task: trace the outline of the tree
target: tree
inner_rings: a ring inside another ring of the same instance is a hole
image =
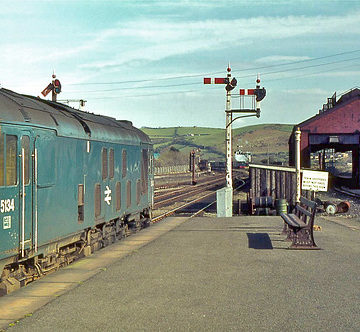
[[[169,166],[184,165],[188,164],[188,158],[189,158],[187,153],[182,152],[172,145],[170,148],[164,151],[160,154],[160,156],[156,162],[156,166]]]

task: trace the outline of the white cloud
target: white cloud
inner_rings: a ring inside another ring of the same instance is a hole
[[[351,34],[360,34],[360,13],[356,12],[343,16],[321,16],[311,17],[299,16],[277,17],[254,17],[247,19],[190,21],[168,21],[152,19],[143,19],[120,23],[109,29],[99,31],[95,34],[86,36],[80,43],[75,45],[70,43],[57,45],[49,43],[45,45],[35,42],[29,43],[3,44],[0,59],[1,63],[10,64],[20,63],[31,65],[43,63],[48,61],[55,62],[59,60],[74,59],[83,56],[85,62],[80,68],[89,69],[113,68],[134,61],[154,61],[177,55],[189,54],[194,52],[233,47],[247,44],[260,43],[265,40],[275,40],[286,38],[313,35],[311,36],[327,33],[337,35],[341,31],[349,31],[348,27],[351,26]],[[257,62],[296,61],[310,59],[305,56],[292,56],[274,55],[258,59]],[[99,50],[101,51],[97,61],[90,61],[89,53],[99,54]],[[187,5],[187,0],[182,3]]]
[[[159,60],[172,56],[208,50],[235,47],[246,44],[260,43],[266,41],[297,37],[298,38],[324,34],[339,35],[343,31],[348,31],[348,27],[351,26],[351,34],[360,35],[360,22],[358,18],[360,13],[356,12],[343,16],[321,16],[311,17],[299,16],[277,17],[256,17],[247,19],[225,20],[209,20],[185,22],[154,20],[143,20],[133,21],[131,25],[127,23],[120,23],[112,29],[99,32],[99,37],[95,37],[95,45],[100,44],[109,48],[109,54],[114,55],[101,60],[84,64],[82,68],[103,68],[120,66],[127,62],[139,60]],[[311,59],[306,56],[283,56],[279,55],[258,59],[258,61],[294,61]]]
[[[49,78],[54,65],[57,71],[60,62],[68,72],[59,73],[64,82],[72,83],[90,80],[101,72],[114,74],[119,69],[129,72],[134,68],[131,64],[144,64],[165,59],[174,56],[185,56],[197,52],[208,52],[223,50],[228,53],[241,54],[241,49],[238,45],[250,45],[252,49],[264,41],[271,41],[275,43],[280,39],[291,38],[298,40],[308,39],[310,34],[313,38],[324,35],[331,35],[334,39],[341,38],[341,34],[350,33],[357,38],[360,33],[359,11],[342,16],[321,16],[253,17],[228,20],[212,19],[195,21],[168,20],[141,18],[115,24],[109,28],[90,33],[82,34],[81,38],[72,38],[56,44],[51,40],[38,42],[34,40],[24,41],[8,44],[2,43],[0,57],[2,82],[15,81],[28,89],[32,88],[21,81],[21,74],[27,77],[31,77],[31,81],[42,87],[44,79],[44,72],[49,71]],[[307,56],[298,56],[290,50],[286,49],[292,56],[278,55],[271,55],[257,59],[257,62],[285,62],[298,61],[312,59]],[[178,73],[182,73],[185,68],[174,68]],[[191,74],[191,66],[185,69]],[[190,4],[186,1],[182,1],[183,5]],[[335,76],[335,72],[327,75]],[[170,76],[176,76],[173,71]],[[208,5],[215,6],[214,2]],[[338,76],[345,75],[339,72]],[[154,77],[153,73],[149,74]]]
[[[310,74],[307,76],[311,77],[314,76],[329,77],[359,77],[360,75],[360,71],[338,71],[334,72],[327,72]]]
[[[163,7],[167,8],[182,7],[187,8],[191,7],[214,8],[222,7],[228,4],[228,0],[174,0],[168,1],[170,0],[144,1],[137,1],[129,0],[128,5],[136,7]]]
[[[268,56],[257,59],[255,62],[260,63],[265,63],[284,62],[293,62],[306,60],[310,60],[311,58],[307,56],[292,56],[278,55],[274,55],[272,56]]]

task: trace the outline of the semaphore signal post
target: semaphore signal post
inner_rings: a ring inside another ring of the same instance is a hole
[[[226,84],[226,128],[229,128],[229,130],[226,130],[226,166],[227,164],[226,173],[226,181],[227,187],[232,188],[232,178],[231,176],[232,172],[231,157],[231,115],[230,111],[231,109],[231,91],[235,88],[237,84],[237,80],[234,78],[231,79],[231,70],[230,65],[228,65],[227,72],[227,78],[204,78],[204,84]]]
[[[256,117],[260,118],[260,101],[265,97],[266,93],[265,88],[260,88],[260,79],[258,75],[255,89],[240,89],[239,93],[240,101],[240,109],[231,109],[231,91],[237,86],[237,81],[235,78],[231,78],[231,69],[229,63],[227,70],[227,78],[204,78],[204,84],[226,84],[225,88],[226,92],[226,140],[226,187],[231,189],[231,210],[231,217],[232,215],[232,140],[232,123],[236,120],[240,118],[256,116]],[[245,107],[244,98],[248,96],[252,99],[252,106],[247,109]],[[233,114],[240,114],[244,114],[233,118]]]
[[[57,96],[61,91],[61,84],[59,80],[55,78],[57,77],[56,76],[55,72],[53,72],[52,77],[52,82],[41,92],[44,97],[46,97],[51,91],[52,93],[52,101],[56,102],[57,100]]]

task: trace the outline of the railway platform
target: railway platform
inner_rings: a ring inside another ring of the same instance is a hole
[[[173,217],[152,226],[40,280],[0,299],[0,327],[13,331],[230,331],[301,331],[356,331],[360,325],[359,301],[360,297],[360,221],[355,219],[343,219],[336,217],[317,217],[315,222],[319,230],[314,232],[315,241],[322,250],[289,250],[290,244],[281,233],[283,225],[281,217],[248,216],[230,218],[200,217],[193,218]]]

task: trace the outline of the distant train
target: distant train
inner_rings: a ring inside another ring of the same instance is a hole
[[[210,162],[210,169],[213,171],[225,172],[226,170],[226,162],[218,161],[214,161]],[[249,163],[247,162],[241,162],[234,160],[232,162],[232,168],[235,169],[241,169],[248,168]]]
[[[207,160],[203,159],[199,161],[198,166],[200,171],[206,171],[211,172],[211,163]]]
[[[112,118],[80,111],[58,103],[18,94],[6,89],[0,89],[0,276],[0,295],[6,294],[45,273],[68,263],[82,255],[86,256],[126,234],[129,230],[147,226],[150,222],[153,202],[153,148],[149,137],[135,127],[128,121],[119,121]]]
[[[218,171],[223,172],[221,171],[226,171],[226,162],[224,161],[211,161],[210,164],[211,170],[214,171]]]
[[[236,168],[244,168],[248,167],[249,163],[251,162],[252,156],[250,152],[242,152],[241,150],[237,150],[234,155],[235,162],[234,163],[233,167]]]

